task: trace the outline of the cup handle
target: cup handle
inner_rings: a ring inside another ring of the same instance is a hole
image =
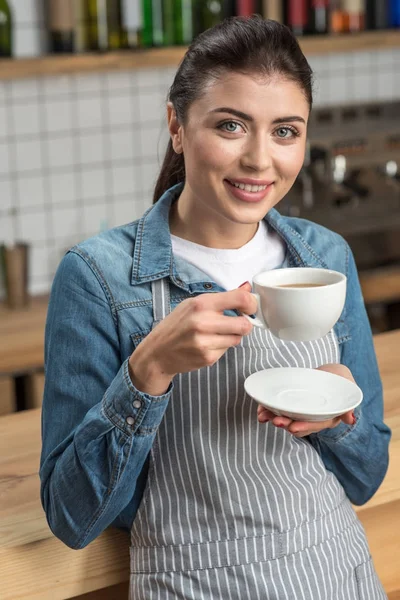
[[[241,314],[245,317],[255,326],[260,327],[268,330],[268,326],[262,314],[261,309],[260,298],[259,294],[255,293],[251,294],[256,298],[257,304],[257,310],[254,316],[250,316],[246,314],[242,313]]]

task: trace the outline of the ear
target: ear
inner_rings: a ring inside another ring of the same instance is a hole
[[[178,154],[180,154],[183,152],[182,139],[183,132],[182,127],[179,122],[174,108],[172,103],[168,101],[167,106],[167,115],[168,127],[174,151]]]

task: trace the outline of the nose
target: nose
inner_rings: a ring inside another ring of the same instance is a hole
[[[258,135],[257,137],[252,137],[247,143],[243,150],[241,160],[243,167],[253,171],[262,172],[268,170],[272,165],[271,149],[269,146],[266,136],[262,135]]]

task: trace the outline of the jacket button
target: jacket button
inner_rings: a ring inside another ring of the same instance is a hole
[[[130,416],[129,415],[126,419],[127,424],[132,426],[135,422],[135,421],[134,417]]]
[[[133,403],[133,407],[136,409],[140,409],[142,405],[142,402],[139,400],[135,400]]]
[[[213,287],[214,286],[210,283],[204,283],[203,286],[205,289],[212,289]]]

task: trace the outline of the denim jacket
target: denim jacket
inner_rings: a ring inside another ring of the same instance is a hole
[[[173,256],[168,221],[169,207],[182,190],[180,184],[169,190],[136,222],[104,232],[73,247],[61,261],[52,286],[45,335],[45,367],[46,379],[42,415],[41,498],[50,528],[65,544],[76,549],[83,548],[111,524],[130,529],[142,496],[147,477],[149,452],[172,393],[173,383],[164,395],[154,397],[136,390],[129,377],[128,360],[134,349],[151,330],[153,321],[151,282],[160,278],[169,277],[172,309],[185,299],[203,293],[224,291],[197,269]],[[309,441],[320,455],[327,469],[334,473],[353,504],[363,504],[373,495],[383,480],[387,469],[390,431],[383,421],[382,389],[370,330],[353,257],[348,245],[339,235],[306,220],[281,216],[274,208],[265,217],[267,222],[285,241],[287,248],[286,266],[330,268],[344,273],[348,279],[346,303],[335,330],[340,347],[340,362],[348,366],[364,395],[363,403],[356,409],[356,423],[352,427],[343,423],[308,437]]]

